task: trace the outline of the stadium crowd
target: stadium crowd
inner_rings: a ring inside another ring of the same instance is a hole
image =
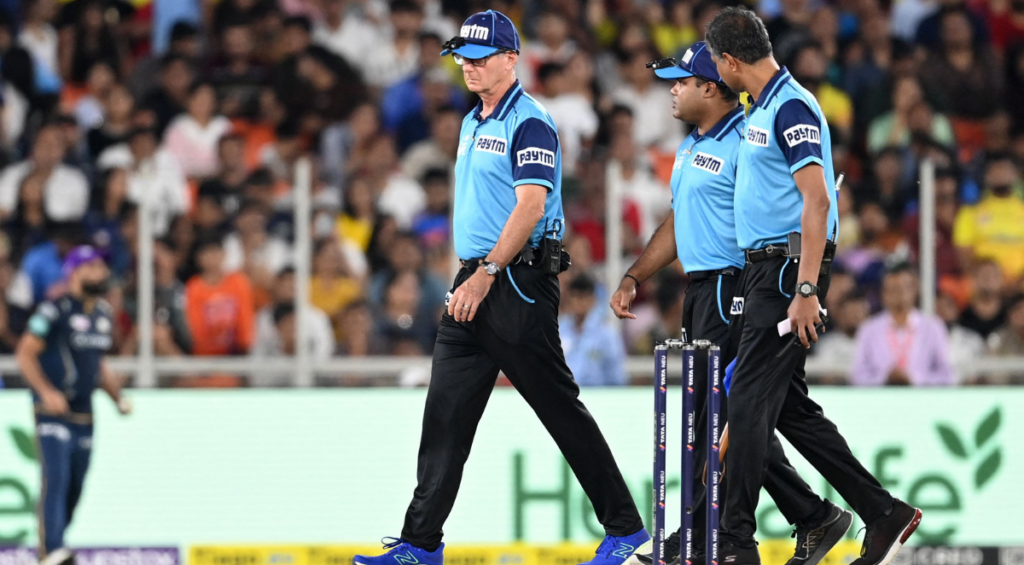
[[[309,346],[315,357],[429,354],[452,271],[449,210],[461,119],[476,102],[463,86],[459,67],[438,53],[468,14],[488,8],[506,12],[525,34],[517,78],[553,115],[562,141],[567,244],[574,266],[563,276],[563,343],[581,384],[623,384],[625,354],[649,354],[654,341],[678,334],[686,282],[680,268],[644,285],[634,306],[638,319],[619,328],[611,322],[604,281],[607,165],[617,161],[623,199],[623,247],[637,254],[669,210],[671,162],[688,129],[670,118],[670,85],[656,78],[644,63],[679,53],[696,40],[726,0],[218,0],[0,0],[0,165],[0,354],[10,354],[34,304],[61,291],[60,257],[75,244],[88,242],[106,252],[116,283],[107,297],[116,310],[115,354],[135,354],[138,203],[148,198],[155,237],[155,350],[158,355],[292,355],[296,350],[293,296],[308,291],[313,308]],[[766,21],[777,59],[818,98],[831,127],[836,171],[844,171],[837,266],[827,304],[833,321],[816,352],[853,369],[824,380],[855,385],[1024,382],[1024,373],[979,377],[962,368],[981,354],[1024,356],[1024,0],[760,0],[751,4]],[[938,317],[916,311],[919,165],[926,156],[936,162]],[[292,265],[294,234],[292,189],[298,161],[313,162],[314,240],[310,289],[297,289]],[[175,380],[178,385],[235,386],[245,382],[232,376]]]

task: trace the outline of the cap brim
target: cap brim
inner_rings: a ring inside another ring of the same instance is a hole
[[[441,52],[441,56],[446,56],[453,53],[469,59],[476,59],[483,58],[496,52],[500,49],[492,46],[488,46],[473,44],[467,44],[454,50],[445,50]]]
[[[660,78],[672,80],[694,76],[691,72],[685,70],[677,66],[676,66],[655,70],[655,74]]]

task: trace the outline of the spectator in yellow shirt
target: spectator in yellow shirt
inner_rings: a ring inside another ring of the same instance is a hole
[[[327,237],[317,241],[314,246],[313,255],[312,275],[310,283],[310,303],[327,314],[331,319],[336,336],[341,334],[340,327],[341,315],[349,304],[362,297],[363,291],[361,281],[352,275],[338,241],[333,237]]]
[[[1015,164],[1008,155],[994,155],[986,165],[984,179],[986,192],[982,200],[975,205],[963,207],[959,212],[955,224],[953,238],[965,272],[969,272],[978,261],[991,260],[998,264],[1009,288],[1019,290],[1024,279],[1024,201],[1014,190],[1020,182],[1019,173]]]
[[[653,3],[650,8],[649,20],[656,23],[651,26],[651,37],[660,53],[670,56],[674,56],[686,47],[693,44],[699,39],[697,30],[694,24],[693,3],[683,0],[671,0],[664,8],[658,3]]]

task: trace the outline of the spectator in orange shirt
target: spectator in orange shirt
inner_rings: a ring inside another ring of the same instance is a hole
[[[255,315],[251,285],[246,276],[238,272],[225,274],[223,266],[225,255],[221,240],[217,238],[206,238],[197,245],[197,258],[199,273],[190,280],[186,287],[187,321],[194,340],[193,354],[206,356],[247,354],[253,342],[255,327]]]

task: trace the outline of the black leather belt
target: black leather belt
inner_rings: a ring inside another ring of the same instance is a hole
[[[516,265],[524,261],[534,261],[534,258],[540,258],[542,249],[538,248],[532,248],[528,251],[532,254],[530,259],[526,259],[527,250],[525,249],[515,256],[510,263],[510,265]],[[486,261],[486,258],[475,258],[466,260],[460,259],[460,266],[465,269],[474,269],[478,267],[484,262]]]
[[[781,244],[773,244],[761,249],[749,250],[744,250],[747,264],[757,263],[773,257],[790,255],[788,244],[783,243]],[[822,262],[829,263],[833,260],[836,250],[836,246],[834,242],[827,240],[825,246]]]
[[[773,257],[789,255],[789,248],[788,244],[773,244],[761,249],[749,250],[744,251],[747,264],[757,263]]]
[[[725,276],[738,276],[742,270],[734,266],[722,269],[688,272],[687,274],[691,282],[701,282],[716,277],[720,275]]]
[[[481,263],[485,262],[486,260],[484,257],[479,259],[461,260],[459,262],[461,267],[465,269],[474,268],[479,267]]]

